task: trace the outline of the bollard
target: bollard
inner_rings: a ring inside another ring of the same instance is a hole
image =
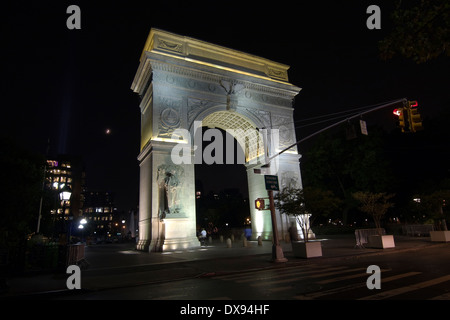
[[[234,234],[231,234],[231,241],[234,242],[235,240]]]
[[[246,237],[243,237],[243,247],[247,247],[248,246]]]
[[[209,244],[212,244],[212,237],[210,236],[209,235],[208,240]]]
[[[220,235],[220,242],[223,243],[224,241],[223,235]]]
[[[227,247],[227,248],[231,248],[232,246],[232,240],[229,238],[228,237],[226,241]]]
[[[261,236],[258,236],[258,246],[262,246],[262,241]]]

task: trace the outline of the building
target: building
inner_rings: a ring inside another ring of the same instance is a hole
[[[58,155],[57,157],[47,160],[47,165],[45,177],[45,188],[55,192],[55,205],[51,212],[56,218],[67,220],[71,214],[74,218],[81,217],[83,214],[85,183],[85,172],[81,157],[70,155]],[[69,187],[72,191],[70,200],[65,202],[59,201],[59,194],[65,187]]]
[[[89,234],[97,238],[106,239],[111,238],[117,231],[117,209],[114,202],[114,193],[106,191],[87,191],[84,195],[85,200],[84,204],[83,213],[84,218],[87,220]]]

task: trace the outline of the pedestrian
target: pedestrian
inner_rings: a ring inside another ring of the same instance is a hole
[[[207,233],[205,229],[203,227],[200,235],[201,246],[206,246],[206,239]]]

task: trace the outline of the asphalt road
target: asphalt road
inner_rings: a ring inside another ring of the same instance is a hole
[[[268,301],[287,300],[421,300],[450,300],[450,251],[448,246],[438,246],[419,250],[382,255],[362,256],[344,259],[311,259],[308,264],[255,271],[218,275],[208,275],[194,278],[95,291],[84,291],[71,295],[55,296],[56,299],[109,299],[132,300],[178,300],[179,308],[184,305],[179,301],[188,300],[204,301],[209,300],[260,300]],[[373,265],[379,267],[380,273],[367,272],[368,267]],[[380,288],[369,289],[367,285],[368,279],[371,284],[379,283]]]

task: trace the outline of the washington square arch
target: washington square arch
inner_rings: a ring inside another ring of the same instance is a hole
[[[200,143],[206,137],[201,137],[202,127],[219,128],[228,132],[236,139],[245,154],[244,163],[247,173],[252,229],[252,241],[260,237],[264,240],[270,240],[272,236],[271,215],[264,211],[259,211],[253,207],[254,199],[268,197],[263,175],[254,173],[254,169],[266,163],[268,159],[296,141],[293,117],[293,99],[301,89],[289,83],[287,73],[289,66],[252,55],[191,38],[152,28],[145,44],[131,89],[140,96],[141,126],[140,153],[138,157],[140,168],[139,215],[139,238],[136,249],[153,252],[184,249],[201,246],[196,234],[195,165],[202,155]],[[270,160],[269,174],[278,176],[280,188],[288,186],[302,187],[298,152],[295,146]],[[276,212],[278,235],[283,238],[292,222],[289,217]]]

